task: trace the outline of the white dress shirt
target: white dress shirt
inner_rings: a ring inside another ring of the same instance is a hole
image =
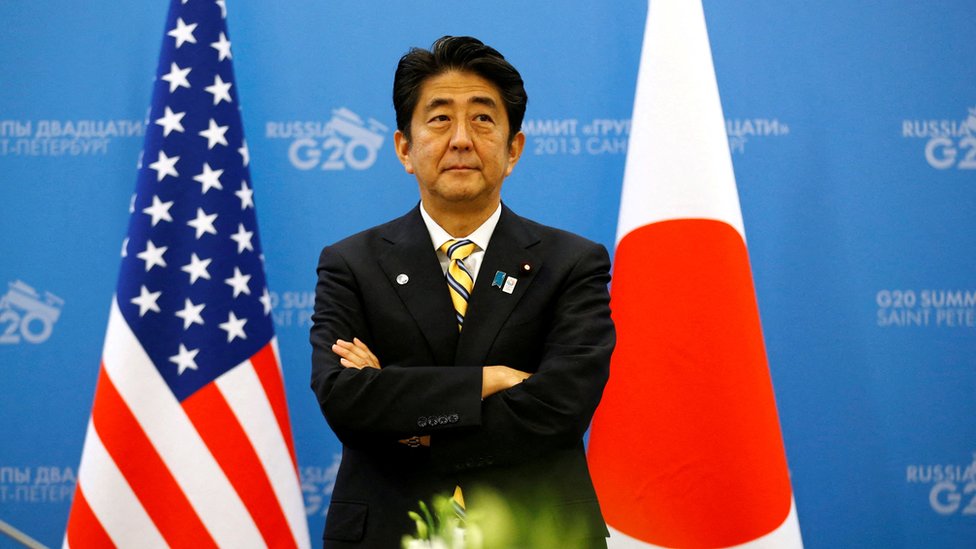
[[[479,270],[484,255],[501,214],[501,203],[496,209],[491,216],[469,235],[458,238],[453,237],[435,221],[426,211],[421,203],[420,209],[422,217],[430,235],[432,243],[435,249],[443,272],[446,273],[451,259],[439,248],[449,240],[470,240],[475,243],[476,248],[463,262],[473,280],[477,280]]]

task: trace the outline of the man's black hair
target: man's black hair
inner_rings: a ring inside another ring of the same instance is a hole
[[[452,70],[471,72],[489,81],[498,88],[508,116],[510,142],[521,128],[527,103],[527,97],[521,75],[499,52],[474,37],[444,36],[433,43],[430,50],[411,48],[399,61],[394,78],[393,97],[397,127],[410,142],[411,137],[410,123],[420,95],[420,90],[425,80]]]

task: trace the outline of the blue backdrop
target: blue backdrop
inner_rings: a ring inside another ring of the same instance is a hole
[[[704,2],[801,527],[807,547],[973,547],[976,543],[976,67],[976,22],[970,0],[880,2],[749,0]],[[442,34],[471,34],[498,48],[521,70],[529,90],[526,155],[505,185],[503,198],[517,213],[585,235],[612,248],[646,4],[638,0],[602,3],[574,0],[545,4],[510,1],[389,3],[297,0],[283,3],[231,2],[228,18],[261,231],[310,527],[319,536],[340,450],[308,389],[310,351],[307,339],[318,251],[325,244],[403,213],[417,202],[416,186],[393,155],[390,90],[396,60],[411,46],[426,46]],[[60,546],[90,407],[119,260],[167,3],[6,0],[0,4],[0,443],[0,518],[49,545]]]

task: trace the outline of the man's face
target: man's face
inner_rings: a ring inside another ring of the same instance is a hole
[[[397,153],[407,172],[415,175],[425,207],[461,213],[492,208],[498,204],[503,179],[509,175],[519,159],[524,143],[524,135],[520,132],[508,143],[509,121],[499,90],[489,81],[471,72],[450,71],[427,79],[421,86],[420,96],[412,116],[410,142],[399,130],[394,136]]]

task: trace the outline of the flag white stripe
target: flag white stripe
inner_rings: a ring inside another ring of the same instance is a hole
[[[803,545],[796,511],[795,500],[791,500],[791,508],[785,520],[775,529],[771,532],[748,542],[722,549],[802,549]],[[633,538],[614,529],[608,525],[611,534],[608,543],[608,549],[665,549],[664,546],[655,545]]]
[[[167,544],[105,448],[91,421],[89,421],[81,461],[78,472],[78,482],[93,513],[110,538],[118,547],[127,547],[166,548]]]
[[[702,8],[700,2],[684,0],[650,0],[645,30],[625,170],[617,234],[617,243],[628,233],[641,226],[668,219],[697,218],[715,219],[727,223],[745,236],[725,127]]]
[[[279,349],[279,345],[276,336],[271,339],[271,345],[277,368],[277,371],[281,379],[283,380],[283,373],[282,369]]]
[[[219,466],[185,412],[141,346],[119,310],[117,300],[113,299],[103,357],[106,373],[163,460],[205,526],[220,547],[263,547],[261,535],[240,498]]]
[[[306,517],[297,477],[288,447],[275,418],[274,412],[252,363],[248,361],[218,378],[216,382],[218,388],[238,419],[244,432],[254,448],[273,489],[296,541],[302,543],[308,538]]]

